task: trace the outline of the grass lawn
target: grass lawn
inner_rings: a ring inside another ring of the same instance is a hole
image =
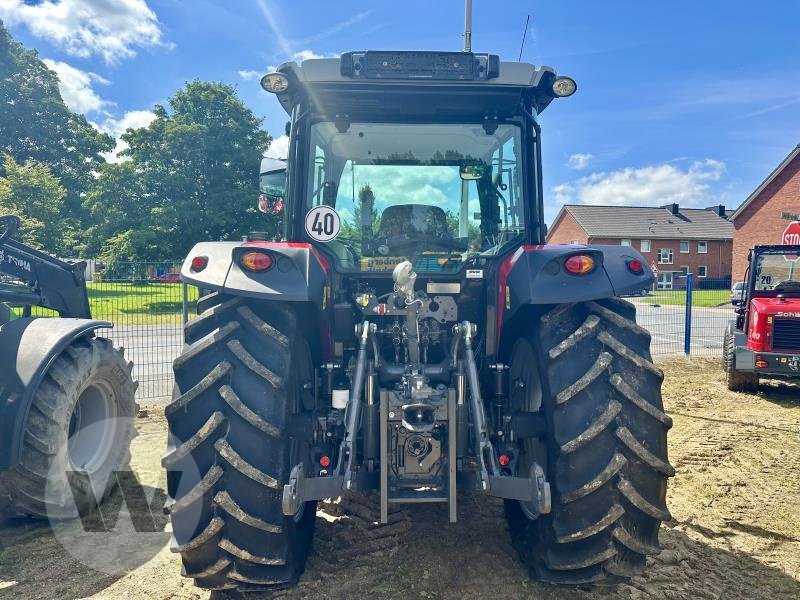
[[[730,292],[726,289],[718,290],[693,290],[692,297],[692,304],[696,307],[715,307],[730,302]],[[686,291],[676,291],[658,290],[649,294],[646,298],[642,297],[642,301],[653,304],[672,305],[685,305],[686,299]]]
[[[181,284],[171,283],[133,283],[98,282],[87,284],[91,311],[93,318],[112,321],[116,326],[147,324],[180,324],[182,319],[182,293]],[[194,311],[194,304],[198,297],[198,289],[189,285],[188,294],[190,316]],[[33,314],[38,315],[55,314],[50,311],[34,308]],[[14,309],[17,315],[21,314],[21,309]]]

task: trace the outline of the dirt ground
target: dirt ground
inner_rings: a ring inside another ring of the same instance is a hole
[[[756,395],[727,392],[716,360],[676,360],[661,364],[666,373],[664,402],[675,423],[670,435],[670,458],[678,473],[669,487],[668,504],[674,519],[663,526],[660,538],[664,552],[649,561],[646,575],[616,588],[587,590],[557,588],[529,581],[511,549],[500,502],[475,495],[460,496],[459,523],[449,526],[444,508],[423,508],[395,513],[392,525],[375,527],[377,504],[372,500],[353,497],[325,505],[319,511],[314,549],[299,587],[292,590],[253,598],[413,598],[436,599],[485,598],[668,598],[673,599],[800,598],[800,395],[800,387],[775,382],[764,384]],[[181,599],[226,598],[193,588],[191,580],[181,578],[179,557],[169,552],[164,518],[157,510],[163,501],[164,480],[158,463],[165,446],[165,426],[161,407],[144,407],[138,422],[140,435],[134,442],[134,467],[152,506],[153,532],[130,536],[114,550],[95,547],[93,557],[106,573],[89,568],[79,541],[70,542],[69,530],[19,519],[0,523],[0,597],[24,599],[78,598]]]

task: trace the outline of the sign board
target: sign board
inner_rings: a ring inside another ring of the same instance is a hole
[[[653,259],[650,264],[651,269],[656,276],[659,274],[659,270],[657,266],[655,261]]]
[[[794,221],[787,226],[782,235],[781,244],[788,245],[800,245],[800,221]],[[788,261],[795,261],[798,259],[798,255],[788,255],[788,254],[783,257]]]

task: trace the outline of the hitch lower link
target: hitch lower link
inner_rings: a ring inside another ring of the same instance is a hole
[[[479,469],[479,481],[481,489],[490,495],[524,502],[535,514],[548,514],[551,509],[551,497],[550,486],[540,465],[532,462],[528,478],[502,475],[494,449],[490,440],[472,343],[478,327],[467,320],[453,327],[457,338],[463,338],[472,416],[476,440]],[[345,436],[341,444],[336,467],[328,477],[306,477],[302,463],[295,466],[290,473],[289,483],[284,485],[282,508],[284,515],[292,516],[298,513],[304,502],[339,496],[342,490],[353,490],[353,481],[357,428],[360,421],[361,404],[367,360],[367,349],[370,335],[374,334],[376,326],[366,321],[358,328],[360,341],[350,398],[347,408]],[[454,345],[454,354],[458,351]],[[385,459],[382,453],[381,460]]]

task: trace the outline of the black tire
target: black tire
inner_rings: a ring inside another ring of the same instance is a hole
[[[306,460],[310,453],[303,431],[309,431],[307,384],[313,381],[313,365],[308,343],[303,339],[294,313],[283,304],[248,302],[243,298],[214,295],[203,297],[203,313],[185,326],[186,348],[174,363],[175,387],[172,403],[165,410],[169,427],[168,452],[162,462],[168,473],[168,497],[165,509],[171,517],[173,534],[172,551],[181,553],[184,576],[194,578],[198,588],[252,591],[293,586],[303,571],[313,536],[316,503],[308,503],[296,518],[282,515],[282,490],[296,461]]]
[[[726,382],[727,388],[732,391],[743,392],[754,392],[758,390],[759,382],[759,375],[754,372],[749,372],[737,371],[735,367],[735,337],[731,335],[730,331],[726,331],[723,342],[723,368],[725,372]]]
[[[613,584],[642,573],[647,555],[659,554],[658,535],[660,523],[671,518],[665,503],[667,478],[675,474],[667,459],[666,433],[673,422],[663,411],[660,390],[664,374],[652,364],[649,333],[635,324],[635,307],[619,298],[558,306],[542,315],[534,329],[515,343],[511,358],[511,372],[515,371],[515,358],[538,351],[541,368],[541,406],[549,429],[534,460],[544,467],[552,490],[552,512],[536,519],[517,501],[506,501],[506,514],[513,544],[533,578],[559,584]],[[536,402],[523,401],[536,409]],[[533,451],[526,446],[522,454]],[[525,384],[515,386],[524,391]]]
[[[25,426],[22,450],[17,467],[0,474],[0,496],[5,496],[6,514],[55,519],[68,519],[88,514],[111,493],[117,483],[116,472],[127,470],[130,460],[130,444],[135,434],[134,422],[138,409],[134,399],[136,386],[131,377],[132,364],[125,361],[122,350],[116,350],[108,339],[101,338],[83,338],[75,341],[62,352],[50,366],[36,391]]]

